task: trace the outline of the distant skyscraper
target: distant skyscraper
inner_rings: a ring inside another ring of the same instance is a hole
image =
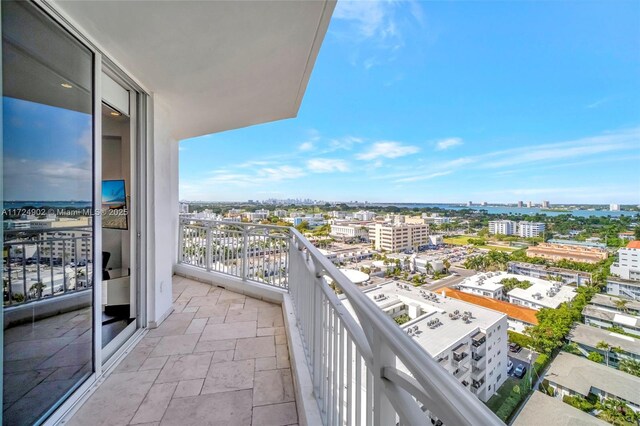
[[[619,211],[620,209],[620,205],[618,204],[610,204],[609,209],[611,211]]]
[[[523,206],[523,201],[518,201],[517,206],[519,207],[517,208],[522,208]]]
[[[542,208],[549,208],[550,206],[550,205],[549,201],[545,201],[547,200],[543,201],[542,202]]]
[[[527,207],[530,208],[534,207],[533,206],[533,202],[532,201],[528,201],[527,203]]]
[[[469,207],[473,205],[472,201],[468,201],[467,203],[467,207],[468,205]]]
[[[482,204],[482,206],[487,206],[488,203],[485,201],[483,201]]]

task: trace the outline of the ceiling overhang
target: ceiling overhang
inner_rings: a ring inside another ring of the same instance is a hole
[[[335,4],[335,0],[289,1],[55,1],[55,7],[99,45],[104,52],[170,107],[172,133],[179,140],[296,116],[321,44],[326,33]]]

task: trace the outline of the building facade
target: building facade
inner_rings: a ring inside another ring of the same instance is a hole
[[[429,233],[429,225],[425,224],[383,224],[377,223],[369,227],[369,238],[374,244],[374,249],[395,252],[412,250],[429,243],[428,239]]]
[[[612,265],[610,269],[611,274],[617,275],[619,277],[626,280],[640,281],[640,241],[632,241],[627,244],[627,247],[619,249],[617,254],[618,258]]]
[[[496,221],[489,221],[489,234],[513,235],[517,232],[517,224],[515,221],[505,220],[500,220]]]

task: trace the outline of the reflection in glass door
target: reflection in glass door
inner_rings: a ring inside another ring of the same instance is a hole
[[[2,1],[3,141],[4,238],[3,257],[3,317],[4,321],[3,370],[3,424],[8,425],[25,425],[37,423],[46,417],[93,372],[93,302],[94,238],[92,212],[96,209],[93,194],[93,153],[94,109],[93,100],[94,58],[92,52],[46,16],[33,3]]]

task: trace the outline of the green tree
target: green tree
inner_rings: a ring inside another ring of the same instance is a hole
[[[640,361],[632,359],[624,359],[620,361],[618,368],[621,371],[640,377]]]
[[[600,353],[596,352],[590,352],[587,357],[590,360],[597,363],[602,363],[604,360],[604,358]]]

